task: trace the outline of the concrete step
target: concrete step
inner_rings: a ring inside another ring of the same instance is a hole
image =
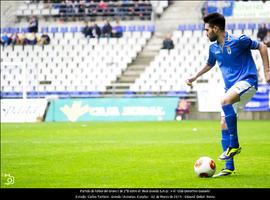
[[[112,82],[112,84],[106,87],[109,88],[129,88],[130,86],[130,84],[124,83],[122,83]]]
[[[158,50],[154,49],[151,50],[146,50],[148,48],[146,46],[145,48],[146,51],[144,51],[140,54],[138,55],[141,56],[146,57],[150,57],[154,58],[159,52],[159,48]]]
[[[129,70],[125,71],[122,75],[123,76],[129,76],[138,77],[141,73],[141,71],[135,70]]]
[[[154,58],[155,57],[149,56],[141,56],[135,60],[133,64],[134,65],[139,65],[144,66],[149,64]],[[132,65],[131,66],[132,68]]]
[[[146,66],[141,64],[139,65],[132,65],[126,70],[137,71],[143,71],[146,67]]]
[[[118,78],[118,82],[123,83],[130,83],[130,84],[135,82],[135,81],[138,76],[137,77],[133,76],[122,76]]]
[[[160,50],[162,46],[162,43],[159,44],[146,46],[144,49],[144,51],[148,52],[146,51],[153,51],[151,52],[155,51],[158,52],[158,50]]]

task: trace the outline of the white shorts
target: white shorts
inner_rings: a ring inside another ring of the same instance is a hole
[[[226,92],[233,91],[235,91],[240,97],[240,101],[237,102],[232,105],[234,109],[235,113],[237,113],[239,108],[241,108],[242,109],[247,102],[251,99],[256,92],[256,90],[255,86],[251,86],[247,81],[240,81],[236,83]],[[221,116],[225,116],[223,110],[221,112]]]

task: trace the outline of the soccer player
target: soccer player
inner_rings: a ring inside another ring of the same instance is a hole
[[[223,152],[219,157],[219,160],[226,161],[225,166],[215,177],[231,175],[235,170],[233,157],[237,154],[239,154],[241,150],[238,139],[237,126],[237,108],[247,103],[256,92],[258,83],[257,70],[251,53],[251,49],[255,49],[259,50],[263,62],[265,79],[268,84],[270,84],[270,76],[269,59],[266,45],[261,42],[251,40],[248,36],[244,35],[237,37],[228,34],[225,30],[225,20],[224,16],[218,13],[211,13],[203,18],[204,22],[205,30],[210,41],[215,42],[209,46],[209,56],[206,65],[193,76],[186,80],[186,83],[191,86],[194,81],[199,77],[210,70],[214,66],[217,61],[223,77],[225,85],[225,93],[221,100],[222,111],[221,112],[221,128],[222,136],[221,141]]]

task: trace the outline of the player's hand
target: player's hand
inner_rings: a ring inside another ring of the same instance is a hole
[[[196,79],[197,78],[194,77],[190,78],[186,80],[186,84],[189,86],[192,86],[192,81],[193,83]]]

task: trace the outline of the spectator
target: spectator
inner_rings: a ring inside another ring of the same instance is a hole
[[[174,48],[174,44],[172,39],[171,38],[170,34],[168,34],[163,41],[163,45],[162,49],[166,49],[170,50]]]
[[[82,31],[82,32],[86,38],[88,37],[93,38],[94,37],[93,34],[93,28],[90,23],[90,27],[88,23],[89,22],[85,22],[85,26]]]
[[[187,119],[187,114],[191,113],[190,112],[190,102],[186,101],[188,100],[183,99],[179,100],[178,105],[178,107],[176,109],[176,116],[175,118],[177,121]]]
[[[112,36],[112,26],[110,24],[109,20],[106,20],[106,22],[102,29],[102,37],[107,37],[108,38]]]
[[[270,47],[270,29],[269,31],[268,29],[267,34],[264,39],[263,41],[267,47]]]
[[[266,25],[264,22],[261,27],[259,29],[257,34],[257,38],[261,41],[263,41],[266,35],[267,35],[267,30]]]
[[[59,13],[60,17],[60,21],[65,21],[66,19],[67,11],[67,7],[65,1],[62,1],[61,4],[58,5]]]
[[[30,33],[28,33],[25,38],[24,43],[24,44],[29,45],[36,45],[37,44],[37,40],[36,33],[34,32]]]
[[[18,33],[17,35],[17,33],[13,33],[10,37],[10,44],[15,45],[19,43]]]
[[[101,30],[99,26],[95,23],[93,28],[93,32],[91,33],[93,33],[93,37],[96,38],[100,38],[101,34]]]
[[[116,21],[116,26],[113,27],[112,33],[113,37],[120,38],[123,36],[123,32],[124,32],[123,28],[120,24],[119,20]]]
[[[106,13],[107,13],[108,9],[108,4],[102,0],[97,4],[97,11],[103,15]]]
[[[29,22],[28,30],[31,34],[32,32],[37,33],[38,31],[38,19],[34,16],[32,16]]]
[[[16,44],[20,45],[24,45],[25,43],[24,39],[25,41],[25,35],[23,32],[22,34],[18,34],[18,43]]]
[[[11,40],[9,36],[8,37],[7,33],[4,33],[1,37],[1,44],[4,46],[8,46],[10,44]]]
[[[208,1],[204,2],[202,6],[201,11],[202,18],[207,15],[207,6],[208,2],[206,2]]]
[[[50,38],[48,34],[42,34],[40,38],[39,43],[41,45],[46,45],[50,44]]]

